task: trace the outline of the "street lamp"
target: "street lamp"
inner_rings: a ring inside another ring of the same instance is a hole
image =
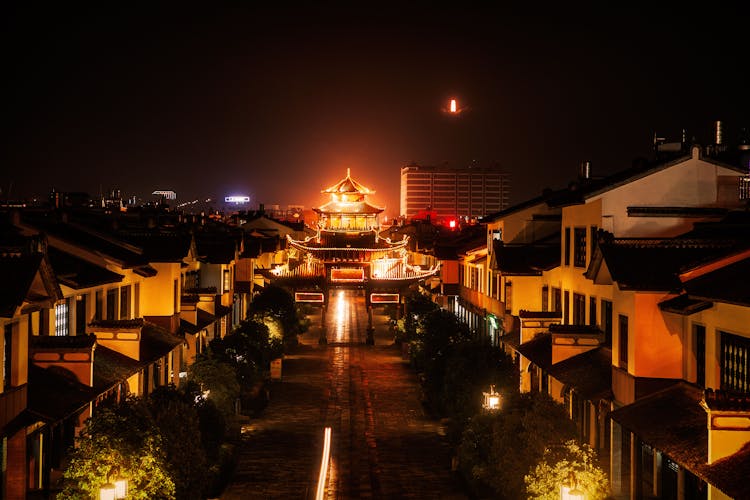
[[[110,478],[110,473],[107,476],[107,482],[100,489],[100,494],[99,496],[100,500],[122,500],[127,497],[128,485],[128,480],[118,474],[114,474],[116,478],[113,483]]]
[[[577,478],[575,477],[575,473],[571,471],[569,475],[568,482],[569,486],[564,484],[561,485],[561,500],[585,500],[585,496],[582,490],[579,489],[577,483]]]
[[[490,384],[490,392],[483,392],[483,408],[487,410],[496,410],[500,409],[502,402],[502,396],[495,391],[495,386]]]

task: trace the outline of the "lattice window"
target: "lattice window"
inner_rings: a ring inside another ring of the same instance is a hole
[[[587,238],[587,233],[586,228],[574,228],[574,266],[579,267],[586,267]]]
[[[750,368],[750,339],[725,332],[720,332],[721,336],[721,389],[742,392],[750,392],[750,382],[749,378]]]
[[[55,336],[68,336],[69,332],[69,309],[67,299],[66,301],[55,306]]]
[[[696,384],[701,387],[705,387],[706,363],[706,328],[702,325],[694,324],[693,327],[695,347],[696,371]]]

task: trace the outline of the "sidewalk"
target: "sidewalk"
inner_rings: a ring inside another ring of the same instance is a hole
[[[282,378],[273,389],[268,408],[244,428],[236,475],[221,499],[310,499],[316,485],[324,426],[332,427],[332,457],[326,498],[441,499],[465,498],[450,470],[450,453],[440,423],[425,417],[419,398],[419,389],[416,376],[401,357],[401,350],[393,344],[387,316],[374,314],[375,346],[356,343],[356,339],[364,340],[367,317],[363,315],[363,305],[353,305],[347,319],[347,335],[352,335],[352,342],[329,345],[319,345],[320,317],[311,316],[314,325],[300,339],[299,344],[283,359]]]

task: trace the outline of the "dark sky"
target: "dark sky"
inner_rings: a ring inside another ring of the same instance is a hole
[[[747,7],[711,7],[710,11],[680,8],[619,9],[608,3],[605,10],[548,10],[536,3],[527,11],[515,11],[503,3],[497,7],[438,7],[439,3],[409,3],[407,8],[381,2],[339,4],[322,1],[313,6],[222,8],[159,2],[160,7],[123,2],[89,9],[20,7],[11,1],[1,7],[3,39],[3,134],[0,187],[12,197],[47,194],[50,190],[98,192],[115,187],[150,201],[153,189],[174,189],[181,201],[240,193],[250,195],[254,203],[319,205],[325,201],[319,191],[339,180],[350,166],[353,177],[377,191],[372,200],[394,215],[398,208],[399,168],[407,163],[467,165],[498,163],[513,175],[512,203],[519,202],[574,179],[580,161],[591,160],[595,175],[627,168],[636,157],[650,156],[654,133],[678,141],[683,127],[701,142],[709,142],[714,120],[723,120],[727,139],[735,139],[740,126],[750,125],[748,72],[750,20]],[[454,95],[467,109],[458,117],[448,117],[440,111]]]

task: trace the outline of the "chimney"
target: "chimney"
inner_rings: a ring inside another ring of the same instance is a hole
[[[582,161],[579,166],[579,178],[582,179],[590,179],[591,169],[591,162],[589,161]]]
[[[706,389],[701,405],[707,413],[708,421],[708,465],[734,454],[750,441],[750,395],[742,393],[733,393],[721,390]]]

